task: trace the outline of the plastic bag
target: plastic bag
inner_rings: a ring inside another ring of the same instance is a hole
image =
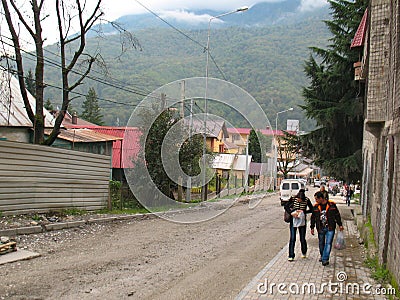
[[[336,241],[334,247],[336,249],[341,250],[345,248],[346,247],[345,244],[344,232],[343,231],[339,231],[337,235]]]
[[[294,217],[293,220],[293,227],[298,227],[305,226],[305,215],[303,211],[301,211],[298,216],[299,217]]]

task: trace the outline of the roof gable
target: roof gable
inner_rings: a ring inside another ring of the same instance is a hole
[[[0,69],[0,126],[15,127],[34,127],[28,116],[26,110],[22,97],[18,80],[8,72]],[[45,127],[50,128],[54,127],[54,117],[44,107],[43,109],[45,120]],[[36,108],[36,99],[27,91],[30,104],[34,112]]]
[[[360,47],[364,45],[365,38],[366,34],[367,25],[368,13],[368,9],[366,9],[363,16],[355,35],[352,41],[350,48]]]

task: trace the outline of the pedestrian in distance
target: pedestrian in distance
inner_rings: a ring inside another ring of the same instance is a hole
[[[295,251],[296,233],[298,228],[299,233],[301,246],[302,258],[306,258],[307,256],[306,226],[306,214],[311,213],[313,209],[310,199],[306,197],[304,189],[300,189],[296,197],[290,199],[290,201],[285,205],[284,209],[291,215],[290,226],[290,231],[289,252],[288,261],[294,261],[295,255]]]
[[[321,184],[320,189],[320,191],[323,195],[325,199],[329,200],[329,194],[327,190],[326,192],[325,185],[323,184]]]
[[[350,206],[351,194],[351,190],[349,185],[345,184],[344,189],[345,187],[345,198],[347,206]]]
[[[336,228],[338,224],[340,231],[343,231],[343,227],[340,213],[335,203],[332,201],[327,200],[321,192],[316,192],[314,196],[316,201],[312,212],[310,229],[311,227],[311,234],[314,235],[314,228],[316,227],[318,234],[320,256],[320,260],[323,266],[329,265],[329,260]]]

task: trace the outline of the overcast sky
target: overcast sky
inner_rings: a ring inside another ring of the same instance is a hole
[[[251,6],[257,3],[264,2],[281,2],[278,0],[140,0],[138,1],[150,9],[157,12],[161,12],[175,10],[211,9],[214,10],[232,10],[244,6]],[[139,5],[135,0],[103,0],[104,5],[103,6],[105,12],[108,19],[113,20],[121,16],[131,14],[136,14],[146,12],[144,8]],[[327,0],[302,0],[302,5],[301,9],[308,10],[320,7],[327,4]]]
[[[264,2],[280,2],[283,0],[137,0],[146,7],[164,17],[168,17],[176,19],[183,19],[194,22],[207,22],[211,16],[206,15],[200,16],[196,16],[187,12],[198,9],[206,9],[224,11],[230,11],[245,6],[250,7],[257,3]],[[102,0],[102,8],[105,14],[104,18],[109,21],[113,21],[120,17],[125,15],[147,13],[146,9],[139,4],[136,0]],[[48,0],[44,2],[45,4],[45,11],[49,16],[43,25],[43,35],[46,39],[45,44],[51,44],[57,41],[57,34],[56,19],[54,13],[54,0]],[[327,5],[327,0],[302,0],[300,10],[310,10]],[[30,36],[24,31],[21,25],[21,34],[26,43],[22,43],[24,48],[34,49]],[[7,26],[2,15],[0,15],[1,34],[6,34]],[[89,8],[87,12],[91,12],[90,7],[94,6],[97,0],[86,0]],[[71,32],[76,32],[79,28],[73,24]],[[29,1],[25,1],[25,4],[28,5]]]

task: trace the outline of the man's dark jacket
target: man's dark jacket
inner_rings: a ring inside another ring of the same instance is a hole
[[[336,226],[336,224],[340,226],[342,226],[341,216],[339,211],[336,205],[333,201],[328,201],[327,204],[327,211],[326,213],[328,226],[328,230],[335,230]],[[311,223],[310,228],[313,229],[316,227],[318,232],[322,231],[322,226],[320,218],[321,216],[321,211],[320,204],[316,203],[313,207],[313,211],[311,217]]]

